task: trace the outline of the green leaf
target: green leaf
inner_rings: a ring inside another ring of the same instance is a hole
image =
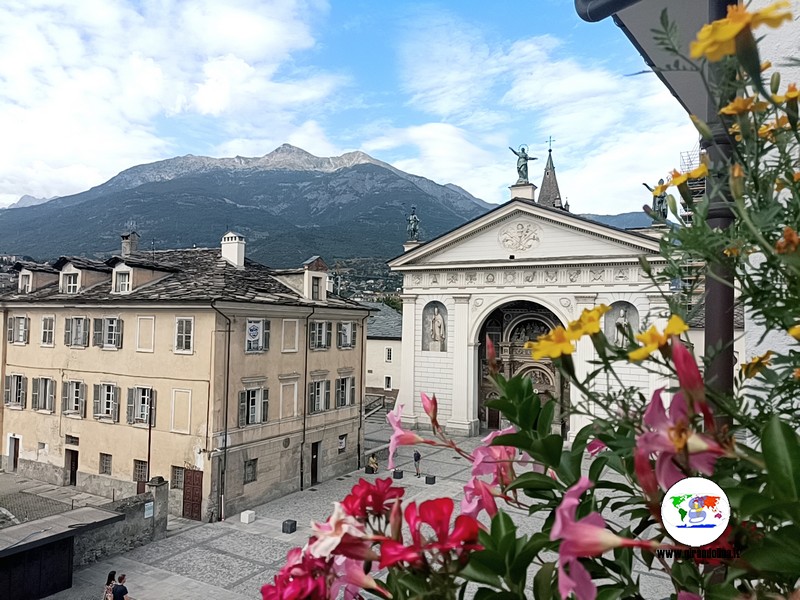
[[[622,597],[624,590],[618,587],[614,586],[603,586],[599,588],[598,587],[597,600],[617,600]]]
[[[774,415],[764,428],[762,435],[763,453],[767,469],[768,480],[772,494],[778,499],[793,500],[800,498],[800,446],[797,435],[790,426],[780,420],[779,415]]]
[[[589,469],[589,479],[593,482],[599,481],[602,471],[605,467],[608,461],[607,456],[602,455],[595,458],[592,463]]]
[[[493,446],[508,446],[524,450],[530,453],[533,449],[534,440],[531,439],[530,434],[523,432],[518,432],[516,433],[506,434],[495,437],[490,444]]]
[[[424,577],[418,576],[407,572],[406,574],[399,576],[397,581],[398,585],[407,589],[411,590],[416,593],[422,595],[429,591],[429,587]]]
[[[556,565],[556,562],[548,562],[543,564],[534,577],[533,588],[535,600],[551,600],[553,596],[552,590],[553,576]]]
[[[772,538],[764,540],[760,547],[745,551],[742,556],[748,563],[758,570],[789,574],[796,577],[800,570],[800,553],[782,541]]]
[[[513,582],[518,584],[523,589],[527,577],[527,571],[533,560],[550,542],[547,535],[542,533],[537,533],[519,549],[516,556],[509,569],[509,575]]]
[[[495,587],[501,587],[501,579],[496,570],[490,565],[485,562],[483,558],[479,556],[482,552],[471,553],[469,562],[459,573],[460,576],[468,580],[484,584]],[[501,559],[502,571],[506,570],[504,563]]]
[[[559,488],[559,484],[549,476],[541,473],[531,472],[527,472],[519,476],[510,484],[505,489],[506,492],[521,488],[528,490],[554,490]]]
[[[545,437],[551,432],[552,424],[555,412],[556,403],[553,399],[544,403],[538,417],[536,425],[536,429],[540,437]]]
[[[559,434],[551,434],[541,440],[542,446],[542,453],[546,467],[554,467],[560,464],[564,439]]]
[[[516,528],[510,516],[500,509],[492,520],[491,527],[491,535],[496,540],[501,539],[510,533],[514,534],[516,532]]]

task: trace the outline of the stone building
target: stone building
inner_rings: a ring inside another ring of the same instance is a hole
[[[55,484],[72,485],[109,497],[132,494],[156,474],[170,481],[171,512],[197,519],[229,515],[274,497],[358,468],[362,442],[361,403],[363,399],[366,308],[329,292],[327,266],[316,256],[295,270],[274,270],[246,258],[244,237],[228,231],[217,248],[137,252],[137,233],[123,235],[122,252],[106,261],[64,256],[52,265],[17,263],[18,288],[0,296],[4,335],[0,353],[0,380],[3,384],[2,439],[3,466],[8,470]]]
[[[361,302],[372,311],[367,322],[366,385],[366,393],[373,396],[383,396],[392,401],[397,397],[401,377],[402,353],[402,314],[386,304],[378,302]]]
[[[647,323],[665,326],[668,303],[646,276],[639,262],[642,256],[656,272],[666,264],[659,254],[659,231],[626,231],[573,215],[561,199],[551,153],[547,161],[538,200],[534,200],[535,186],[528,183],[511,186],[512,200],[428,242],[406,242],[405,253],[388,262],[392,270],[403,275],[403,325],[402,374],[398,402],[403,405],[403,423],[409,426],[430,427],[419,398],[420,392],[435,393],[439,401],[439,421],[450,433],[471,435],[501,426],[499,413],[484,404],[495,395],[487,380],[486,337],[495,344],[505,375],[527,375],[540,394],[557,402],[561,434],[571,437],[591,419],[570,409],[581,402],[580,393],[563,380],[551,360],[533,360],[523,343],[577,318],[583,310],[604,303],[612,308],[604,317],[603,330],[613,341],[619,324],[637,331]],[[625,384],[639,386],[646,395],[667,381],[632,365],[618,367],[617,374]],[[574,357],[577,374],[585,374],[596,354],[589,338],[579,341]],[[702,329],[695,328],[690,335],[695,351],[702,351]],[[736,326],[740,335],[743,321],[738,312]],[[741,356],[742,339],[738,334],[736,347]]]

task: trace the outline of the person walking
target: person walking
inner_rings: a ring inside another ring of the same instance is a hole
[[[121,573],[118,577],[118,581],[117,585],[113,589],[113,600],[131,600],[128,594],[128,590],[125,584],[126,582],[126,575]]]
[[[106,583],[104,589],[103,596],[103,600],[113,600],[113,588],[115,587],[116,571],[110,571],[108,574]]]
[[[421,455],[419,451],[415,449],[413,456],[414,464],[416,472],[416,477],[418,478],[421,476],[420,471],[420,467]]]

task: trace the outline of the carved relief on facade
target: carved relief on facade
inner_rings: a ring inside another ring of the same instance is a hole
[[[484,299],[482,298],[476,298],[473,303],[472,311],[477,311],[484,303]]]
[[[524,221],[515,221],[502,228],[499,233],[498,240],[501,246],[507,250],[523,252],[534,248],[539,244],[540,240],[541,229],[536,224]]]
[[[434,273],[435,274],[431,274],[430,281],[431,284],[433,285],[437,285],[438,283],[438,274]]]
[[[573,283],[577,282],[580,278],[581,272],[580,268],[575,270],[570,270],[568,273],[568,277],[570,282]]]
[[[558,279],[558,271],[556,270],[549,270],[545,272],[545,281],[549,283],[553,283],[557,281]]]
[[[415,285],[420,285],[422,281],[422,278],[420,274],[415,273],[411,276],[412,282]]]
[[[515,283],[516,275],[516,273],[512,271],[507,271],[504,275],[504,283],[507,284],[511,284]]]
[[[467,273],[466,276],[466,283],[469,284],[475,284],[477,281],[477,274],[475,273]]]
[[[605,270],[603,269],[594,269],[590,270],[591,277],[591,281],[595,282],[598,281],[602,281],[604,278]]]
[[[447,283],[453,285],[451,284],[456,284],[458,280],[458,275],[455,273],[448,273],[447,276]]]
[[[620,268],[615,270],[614,280],[619,281],[629,281],[629,270],[626,268]]]
[[[534,279],[534,272],[530,271],[532,272],[525,272],[524,277],[525,284],[526,283],[533,283]]]
[[[492,273],[487,273],[485,277],[485,282],[491,284],[495,282],[495,275]]]
[[[561,297],[559,302],[563,308],[567,309],[567,310],[571,315],[573,311],[573,308],[572,303],[570,299],[565,297]]]

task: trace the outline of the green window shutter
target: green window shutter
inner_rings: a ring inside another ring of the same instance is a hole
[[[126,418],[128,424],[133,424],[135,421],[135,408],[136,392],[136,388],[128,388],[127,401],[127,413]]]
[[[247,395],[246,391],[239,391],[239,401],[238,424],[239,427],[245,427],[247,423]]]
[[[324,384],[325,388],[325,405],[324,403],[325,410],[329,410],[330,408],[330,395],[331,397],[330,391],[331,381],[329,380],[325,380]]]
[[[55,412],[55,405],[54,401],[55,395],[55,389],[56,381],[51,379],[49,382],[47,393],[47,407],[51,412]]]
[[[103,346],[104,320],[100,319],[95,318],[97,319],[93,319],[93,333],[92,346]]]
[[[121,349],[123,346],[123,331],[124,323],[122,319],[117,319],[117,327],[115,335],[115,345],[117,349]]]
[[[314,383],[308,383],[308,413],[313,413],[315,408],[314,405],[315,404],[314,399]]]
[[[335,405],[338,409],[342,404],[342,392],[340,383],[341,379],[336,378],[335,399]]]
[[[32,383],[31,406],[32,410],[38,410],[39,406],[39,394],[40,382],[39,378],[33,378]]]
[[[86,418],[86,384],[80,382],[79,386],[80,398],[79,402],[80,406],[80,414],[82,418]]]
[[[344,324],[338,321],[337,326],[337,348],[342,348],[344,344]]]
[[[21,377],[21,383],[20,402],[23,409],[27,407],[27,397],[26,399],[27,391],[27,377]]]
[[[83,318],[84,325],[82,338],[81,343],[83,347],[88,347],[89,333],[89,327],[90,321],[88,317]]]
[[[114,422],[119,422],[119,411],[120,389],[117,385],[113,389],[113,402],[114,400],[113,409],[113,418]]]
[[[355,385],[356,381],[355,377],[351,377],[350,380],[350,404],[353,405],[356,403],[356,387]]]
[[[68,403],[69,401],[69,381],[62,381],[62,414],[66,413],[69,409]]]
[[[99,418],[101,415],[101,386],[98,384],[93,384],[93,414],[94,418]]]
[[[24,320],[23,341],[26,345],[29,341],[30,323],[30,318],[25,316]]]
[[[316,349],[316,337],[315,333],[316,333],[317,323],[309,323],[309,345],[310,349]]]
[[[72,318],[66,318],[65,320],[64,341],[65,345],[70,346],[72,342],[71,336],[72,328]]]
[[[331,348],[332,338],[332,322],[325,322],[325,339],[324,348]]]
[[[8,317],[7,326],[7,342],[12,343],[14,342],[14,329],[15,317]]]
[[[4,383],[3,396],[4,404],[10,404],[11,400],[11,376],[6,375],[4,379]]]
[[[262,333],[262,346],[265,351],[269,349],[270,341],[270,321],[265,319],[263,322]]]
[[[356,344],[358,332],[358,324],[354,322],[351,325],[352,329],[351,338],[351,347],[356,347]]]
[[[266,388],[262,388],[262,399],[261,422],[264,423],[268,422],[269,412],[269,390]]]
[[[157,405],[157,394],[155,389],[151,388],[150,393],[150,424],[152,427],[156,427]]]

